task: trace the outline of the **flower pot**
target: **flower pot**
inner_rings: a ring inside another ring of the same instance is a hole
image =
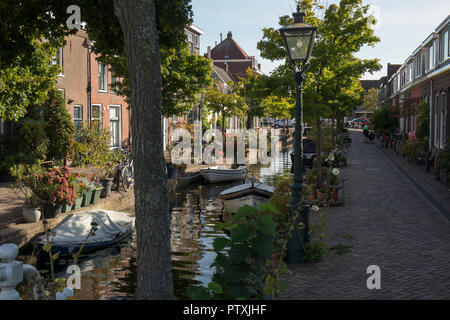
[[[32,223],[37,222],[40,220],[41,216],[41,212],[40,208],[23,208],[23,217],[26,223]]]
[[[82,207],[86,207],[90,205],[91,203],[92,196],[93,192],[93,190],[88,191],[85,195],[84,195],[82,199],[82,203],[81,205]]]
[[[332,190],[331,193],[331,199],[334,201],[338,201],[339,199],[339,188],[336,188]]]
[[[96,204],[98,201],[101,195],[103,188],[104,187],[100,187],[100,188],[95,189],[93,192],[91,200],[91,204]]]
[[[55,205],[49,204],[45,204],[43,207],[43,217],[47,219],[50,218],[55,218],[57,217],[61,214],[62,206],[61,204]]]
[[[82,204],[83,197],[78,197],[75,202],[73,206],[72,205],[72,210],[76,210],[80,208],[81,208],[81,204]]]
[[[62,207],[62,213],[70,212],[72,210],[72,206],[67,204],[63,204]]]
[[[104,179],[100,179],[100,183],[103,185],[103,189],[101,193],[101,197],[104,198],[108,197],[111,193],[112,183],[113,185],[113,179],[111,178],[102,178]]]
[[[322,192],[318,191],[317,194],[317,200],[322,203],[322,202],[326,202],[328,199],[329,193],[325,192]]]

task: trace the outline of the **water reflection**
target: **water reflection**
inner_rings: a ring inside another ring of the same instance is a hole
[[[174,292],[177,299],[186,299],[186,289],[195,284],[208,284],[215,269],[210,267],[216,257],[213,248],[213,240],[219,236],[227,236],[222,233],[214,230],[214,225],[219,221],[222,208],[221,202],[218,198],[219,193],[228,188],[240,184],[239,182],[225,184],[213,185],[196,185],[188,186],[174,195],[171,200],[172,215],[171,228],[171,244],[174,288]],[[136,246],[135,235],[133,237],[113,247],[80,257],[79,263],[82,273],[81,290],[77,291],[76,298],[89,300],[120,299],[134,299],[136,290],[136,259],[135,250]],[[291,165],[289,154],[285,152],[280,154],[278,159],[267,166],[256,165],[249,168],[248,176],[254,177],[266,182],[277,173],[289,170]],[[70,259],[60,259],[55,266],[55,277],[67,277],[66,271],[68,266],[73,263]],[[50,268],[47,262],[41,262],[38,266],[41,270]]]

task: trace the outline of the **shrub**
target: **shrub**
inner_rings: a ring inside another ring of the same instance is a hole
[[[243,206],[235,214],[234,219],[246,221],[241,224],[234,224],[230,223],[218,224],[216,229],[221,229],[230,232],[230,238],[215,238],[214,243],[214,249],[217,255],[213,265],[216,269],[212,280],[207,287],[193,287],[188,290],[188,295],[193,299],[215,299],[224,300],[262,298],[269,290],[265,286],[273,286],[273,278],[268,269],[268,263],[271,259],[274,247],[276,225],[272,217],[281,213],[276,208],[269,204],[264,204],[257,207]]]
[[[94,166],[98,168],[98,176],[111,177],[114,173],[115,164],[123,160],[125,156],[120,150],[110,150],[111,133],[106,130],[100,129],[94,125],[82,125],[77,129],[76,140],[74,143],[72,161],[73,159],[73,165],[82,167],[87,166]]]
[[[71,117],[67,111],[63,96],[55,89],[50,92],[49,98],[43,108],[44,118],[46,123],[45,130],[48,138],[51,142],[48,147],[47,159],[53,159],[62,160],[67,158],[70,154],[72,150],[73,139],[75,130]]]
[[[56,205],[66,203],[72,206],[76,199],[76,190],[74,185],[70,181],[70,171],[68,167],[64,166],[63,168],[56,167],[50,168],[41,176],[38,188],[34,190],[35,194],[47,204]]]

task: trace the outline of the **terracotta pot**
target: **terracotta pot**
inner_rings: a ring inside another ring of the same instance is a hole
[[[26,223],[32,223],[37,222],[39,221],[41,217],[41,213],[40,208],[23,208],[23,217]]]
[[[339,195],[339,189],[333,189],[331,192],[331,197],[333,201],[338,201]]]

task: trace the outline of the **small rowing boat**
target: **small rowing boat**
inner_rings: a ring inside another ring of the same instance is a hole
[[[53,255],[59,252],[59,256],[68,256],[77,253],[91,231],[94,225],[97,229],[94,234],[89,237],[83,249],[82,253],[93,251],[113,245],[125,239],[131,235],[134,228],[134,224],[135,218],[134,214],[97,209],[84,212],[73,213],[69,215],[56,227],[52,231],[49,236],[50,243],[52,244],[51,251]],[[46,235],[38,237],[38,249],[47,243]]]
[[[229,215],[228,210],[237,210],[241,207],[246,205],[254,207],[259,203],[263,203],[268,201],[272,196],[274,192],[274,188],[260,182],[251,182],[245,184],[239,185],[228,189],[219,194],[219,198],[222,200],[224,208],[224,220],[227,221]]]
[[[246,172],[246,166],[241,166],[236,169],[229,169],[225,167],[217,166],[205,169],[201,169],[201,173],[205,180],[211,183],[219,183],[238,180],[244,180]]]

